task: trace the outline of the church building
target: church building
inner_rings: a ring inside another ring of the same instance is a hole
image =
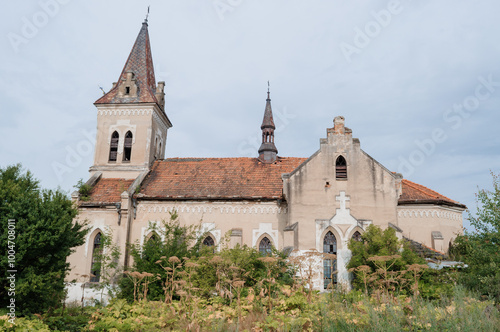
[[[86,242],[69,257],[71,272],[67,279],[72,280],[82,275],[95,274],[91,281],[98,283],[100,272],[93,270],[94,255],[101,245],[101,235],[109,229],[121,251],[120,266],[131,264],[125,248],[127,243],[142,243],[152,235],[150,224],[161,226],[162,220],[169,220],[171,211],[177,211],[181,225],[200,224],[204,243],[217,249],[225,238],[229,239],[228,245],[232,247],[238,244],[252,246],[265,253],[272,247],[296,253],[312,249],[337,255],[336,262],[326,261],[317,268],[321,278],[315,285],[319,289],[330,283],[332,265],[337,267],[336,282],[349,282],[345,266],[351,256],[346,244],[352,238],[358,238],[370,224],[396,229],[398,236],[412,240],[438,252],[446,252],[450,242],[462,229],[462,216],[465,206],[430,189],[405,179],[402,175],[389,170],[361,149],[359,139],[355,138],[342,116],[334,116],[333,125],[326,124],[326,137],[320,139],[318,150],[307,158],[279,156],[275,141],[275,128],[269,90],[266,99],[261,127],[262,143],[254,158],[243,157],[225,158],[165,158],[167,134],[172,124],[165,110],[165,82],[156,82],[147,24],[145,20],[118,80],[107,93],[95,102],[97,110],[97,133],[94,160],[87,183],[91,188],[89,197],[82,197],[77,191],[71,196],[79,208],[79,220],[88,220],[91,229],[87,235]],[[80,283],[69,290],[69,298],[81,298]]]

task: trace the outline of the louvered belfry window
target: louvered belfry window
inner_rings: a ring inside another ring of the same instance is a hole
[[[119,138],[119,134],[115,131],[112,135],[110,145],[109,161],[116,161],[117,159],[117,155]]]
[[[131,160],[132,139],[133,137],[131,131],[128,131],[125,136],[124,147],[123,161],[128,162]]]
[[[345,158],[343,156],[339,156],[336,161],[336,179],[347,179],[347,166]]]

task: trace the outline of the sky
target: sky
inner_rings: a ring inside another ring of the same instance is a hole
[[[500,174],[499,133],[500,111],[500,1],[421,0],[359,1],[235,0],[110,0],[106,1],[46,0],[6,1],[0,14],[0,167],[20,163],[40,180],[42,187],[72,192],[78,179],[88,179],[88,168],[92,165],[97,113],[93,104],[118,78],[150,6],[149,31],[157,81],[166,81],[166,112],[173,124],[167,136],[166,157],[257,157],[268,81],[276,126],[275,142],[281,157],[308,157],[319,149],[319,142],[338,115],[345,116],[346,125],[361,142],[361,148],[389,169],[403,174],[405,178],[426,186],[475,210],[475,193],[480,189],[492,189],[491,173]]]

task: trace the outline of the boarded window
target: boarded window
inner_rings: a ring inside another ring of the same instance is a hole
[[[266,237],[265,237],[260,241],[259,246],[259,250],[262,255],[267,255],[271,254],[272,244],[270,240]]]
[[[110,145],[109,161],[115,161],[117,160],[117,156],[119,137],[119,135],[116,131],[112,133]]]
[[[337,284],[337,278],[336,273],[336,259],[324,259],[324,289],[327,289],[329,285]],[[324,236],[323,247],[323,253],[328,254],[332,254],[337,255],[337,244],[336,239],[333,233],[330,231]]]
[[[347,166],[345,158],[343,156],[339,156],[336,161],[336,179],[347,179]]]
[[[128,162],[131,160],[132,139],[133,137],[131,131],[128,131],[125,136],[124,146],[123,161]]]
[[[90,282],[98,282],[100,281],[101,261],[100,263],[101,249],[101,232],[97,233],[94,239],[93,246],[92,258],[91,271],[90,270],[91,275]]]

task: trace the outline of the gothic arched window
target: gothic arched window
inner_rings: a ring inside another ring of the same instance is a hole
[[[259,250],[262,255],[266,255],[271,254],[272,244],[268,237],[265,237],[260,241],[259,246]]]
[[[327,289],[330,284],[337,284],[337,277],[334,273],[336,270],[336,259],[324,259],[324,289]],[[323,246],[323,253],[328,254],[332,254],[337,255],[337,243],[336,239],[334,235],[330,230],[324,237]]]
[[[93,243],[93,249],[92,256],[91,269],[90,273],[94,276],[91,276],[90,281],[91,282],[99,282],[100,280],[100,274],[101,268],[100,264],[101,244],[101,234],[100,232],[95,235]]]
[[[357,231],[352,235],[352,239],[353,239],[360,242],[362,241],[361,234],[359,231]]]
[[[215,242],[212,236],[208,235],[207,235],[203,241],[202,244],[205,246],[209,247],[213,247],[215,246]]]
[[[124,146],[123,161],[129,162],[131,159],[131,154],[133,137],[131,131],[128,131],[125,136]]]
[[[119,140],[119,135],[117,131],[114,131],[112,134],[110,144],[110,146],[109,161],[116,161],[117,159],[118,144]]]
[[[347,179],[347,166],[345,158],[343,156],[339,156],[336,161],[336,179]]]

